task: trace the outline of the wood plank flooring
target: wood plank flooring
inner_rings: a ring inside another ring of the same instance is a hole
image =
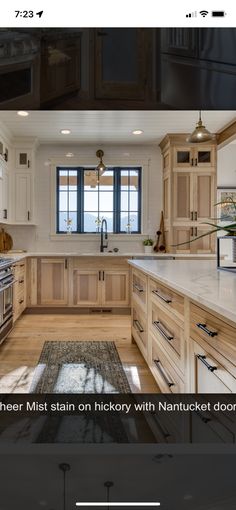
[[[46,314],[42,315],[24,314],[17,321],[10,335],[0,348],[0,393],[27,393],[29,389],[35,367],[37,363],[45,341],[71,341],[75,340],[88,341],[110,340],[115,342],[131,388],[134,393],[159,393],[160,391],[151,373],[136,344],[131,343],[131,323],[130,316],[122,315],[114,315],[110,316],[99,314],[90,315]]]

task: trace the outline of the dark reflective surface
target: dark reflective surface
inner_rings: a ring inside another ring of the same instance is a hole
[[[14,109],[18,108],[75,110],[80,109],[207,109],[236,109],[236,103],[236,28],[214,28],[198,29],[176,28],[151,29],[133,28],[119,28],[85,29],[81,28],[61,29],[0,29],[0,109]],[[28,68],[36,79],[32,82],[32,89],[29,94],[29,78],[15,73],[23,68]],[[10,76],[15,78],[13,87],[9,82]]]

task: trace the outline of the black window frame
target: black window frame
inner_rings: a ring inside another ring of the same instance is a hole
[[[131,230],[131,234],[141,234],[142,200],[142,166],[124,166],[122,167],[107,167],[107,170],[111,170],[114,171],[114,176],[113,185],[114,189],[113,212],[113,232],[109,232],[112,234],[121,234],[128,232],[125,230],[121,230],[121,179],[121,172],[125,170],[133,170],[138,172],[138,230]],[[84,231],[84,172],[90,170],[94,170],[94,167],[89,167],[71,166],[58,166],[56,169],[56,232],[58,235],[65,234],[65,230],[59,230],[59,179],[60,171],[77,171],[77,230],[70,233],[73,234],[95,234],[98,232]]]

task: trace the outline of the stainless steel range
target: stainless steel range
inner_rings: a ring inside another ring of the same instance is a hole
[[[0,344],[4,341],[8,334],[11,330],[13,326],[13,289],[14,277],[12,267],[13,259],[0,258]]]

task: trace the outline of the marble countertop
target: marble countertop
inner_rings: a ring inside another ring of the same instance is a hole
[[[142,271],[146,274],[169,286],[180,293],[190,298],[200,305],[204,306],[226,318],[236,323],[236,273],[228,272],[216,269],[216,261],[210,260],[188,260],[188,263],[184,260],[129,260],[131,266]]]
[[[81,253],[69,252],[16,252],[12,251],[14,252],[1,253],[0,256],[4,258],[12,258],[17,261],[30,257],[113,257],[117,257],[146,259],[150,259],[150,257],[155,259],[182,258],[191,260],[192,259],[208,259],[215,260],[216,256],[212,254],[182,254],[160,253],[152,252],[149,254],[142,252],[135,253],[131,252],[93,252],[83,252]]]

